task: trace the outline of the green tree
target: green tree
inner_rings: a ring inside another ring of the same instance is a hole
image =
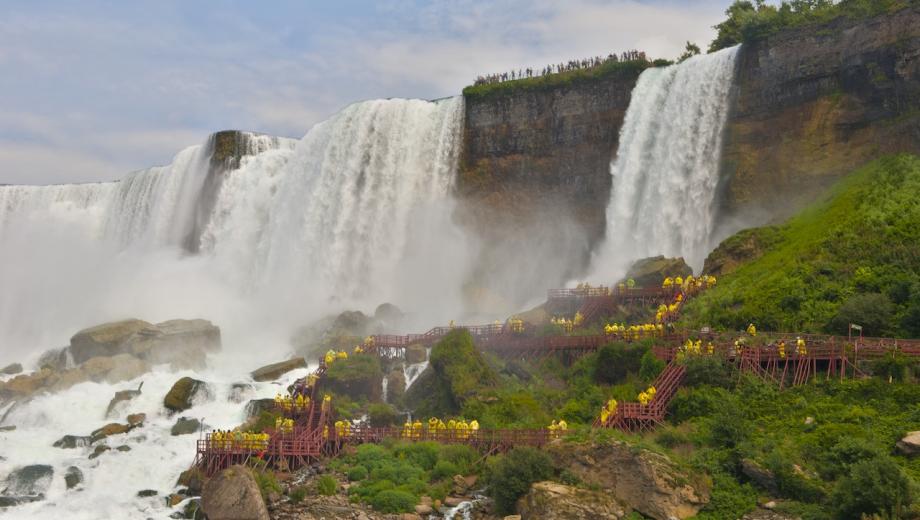
[[[850,468],[849,475],[840,480],[833,494],[832,503],[837,505],[837,516],[842,519],[859,518],[863,515],[879,514],[891,518],[901,518],[911,503],[911,482],[890,457],[879,456],[854,463]]]
[[[847,299],[828,324],[827,328],[829,332],[839,334],[846,334],[850,323],[861,325],[865,334],[871,336],[880,336],[890,333],[894,316],[894,310],[893,305],[887,296],[879,293],[870,293],[868,294],[856,294]]]
[[[529,447],[516,447],[504,455],[491,460],[486,472],[489,492],[495,502],[496,508],[500,514],[511,514],[514,510],[516,501],[528,491],[533,483],[548,479],[554,474],[551,460],[547,454],[537,449]]]
[[[685,51],[678,57],[677,62],[679,63],[683,62],[692,57],[701,53],[700,47],[694,43],[688,41],[686,42]]]

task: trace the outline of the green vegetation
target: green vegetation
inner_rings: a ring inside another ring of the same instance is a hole
[[[490,459],[486,469],[485,476],[489,491],[495,502],[496,509],[501,514],[512,514],[517,500],[527,492],[533,483],[548,479],[553,476],[554,471],[552,462],[548,455],[537,449],[529,447],[516,447],[506,454]]]
[[[308,489],[304,486],[298,486],[290,491],[288,495],[290,500],[294,503],[301,503],[306,496]]]
[[[281,494],[282,490],[281,486],[273,472],[263,469],[254,469],[252,473],[255,480],[258,485],[264,499],[267,499],[270,493]]]
[[[471,448],[463,445],[441,445],[431,442],[413,443],[390,443],[383,445],[364,444],[358,447],[354,453],[342,457],[333,462],[332,466],[348,475],[348,479],[356,483],[348,489],[351,499],[371,505],[375,510],[386,513],[412,512],[422,496],[443,500],[450,490],[453,476],[471,474],[477,469],[474,465],[480,455]]]
[[[468,99],[484,98],[489,96],[508,95],[525,91],[534,91],[547,90],[574,85],[588,81],[592,81],[608,77],[637,77],[641,72],[653,64],[643,60],[618,62],[608,61],[597,67],[585,69],[580,69],[547,75],[489,84],[467,86],[463,90],[463,95]]]
[[[384,403],[374,403],[368,406],[368,415],[371,427],[386,427],[398,424],[400,417],[395,408],[388,404]]]
[[[715,288],[688,302],[683,311],[683,324],[695,327],[704,325],[733,330],[743,329],[750,322],[756,323],[759,329],[846,334],[849,322],[863,325],[865,335],[920,336],[920,206],[916,201],[916,193],[920,192],[920,158],[908,154],[876,160],[847,177],[832,190],[827,200],[810,208],[784,225],[745,232],[768,236],[769,250],[721,278]],[[731,238],[723,245],[729,248],[737,238]]]
[[[917,3],[913,0],[842,0],[838,2],[831,0],[784,0],[777,5],[760,0],[736,0],[726,11],[727,19],[715,26],[718,32],[716,38],[709,47],[710,52],[742,43],[761,39],[784,29],[826,23],[841,17],[860,19],[896,11]]]
[[[337,360],[329,365],[325,381],[331,391],[337,395],[344,395],[357,400],[368,399],[379,394],[383,375],[380,360],[377,356],[369,355],[353,355],[348,358]]]
[[[332,496],[337,492],[338,486],[336,479],[330,475],[322,475],[317,481],[317,493],[326,496]]]

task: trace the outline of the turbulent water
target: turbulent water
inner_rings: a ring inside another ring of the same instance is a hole
[[[247,151],[237,165],[214,164],[215,139],[180,152],[170,165],[137,172],[117,182],[58,186],[0,186],[0,367],[12,361],[33,362],[42,351],[67,344],[73,332],[102,322],[132,317],[154,322],[175,318],[208,318],[222,328],[223,351],[204,372],[169,373],[163,366],[139,379],[118,384],[83,383],[57,394],[40,397],[13,409],[2,422],[18,429],[0,433],[0,481],[17,465],[50,464],[56,471],[46,500],[0,511],[0,517],[61,518],[164,518],[173,512],[158,498],[137,498],[137,491],[148,488],[169,494],[180,471],[192,462],[197,435],[174,437],[168,433],[176,418],[166,414],[161,401],[171,384],[186,374],[212,383],[215,398],[195,405],[186,415],[203,419],[210,427],[231,428],[243,421],[244,403],[229,401],[231,383],[252,381],[247,372],[289,354],[291,333],[296,327],[348,307],[368,311],[388,300],[411,312],[426,325],[454,318],[466,262],[463,238],[449,220],[453,210],[450,194],[455,175],[462,124],[462,97],[438,101],[382,100],[357,103],[314,127],[300,140],[246,135]],[[132,448],[126,453],[112,451],[89,461],[90,447],[65,450],[50,445],[64,434],[85,435],[111,421],[103,413],[115,391],[135,387],[143,379],[143,396],[123,412],[147,412],[147,425],[116,441]],[[70,464],[79,467],[87,479],[81,491],[65,491],[64,472]],[[273,396],[282,386],[255,383],[246,399]]]
[[[621,275],[628,261],[654,255],[683,256],[694,269],[699,270],[712,245],[723,131],[728,112],[738,46],[711,54],[697,56],[675,66],[648,69],[642,73],[634,89],[621,131],[617,155],[611,165],[613,187],[607,211],[607,240],[595,262],[595,270],[604,275]]]

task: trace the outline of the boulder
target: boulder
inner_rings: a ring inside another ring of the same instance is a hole
[[[374,314],[374,319],[382,324],[386,326],[394,326],[400,323],[404,316],[404,314],[398,306],[390,303],[382,303],[376,308]]]
[[[523,519],[562,520],[618,519],[623,517],[629,512],[629,508],[620,503],[608,493],[601,491],[593,491],[571,487],[553,482],[535,482],[528,493],[518,501],[517,509]]]
[[[56,383],[60,378],[58,374],[49,368],[43,368],[35,372],[28,374],[22,374],[18,375],[6,382],[0,382],[0,399],[16,399],[30,396]]]
[[[181,473],[177,481],[177,485],[184,486],[187,488],[187,495],[197,496],[201,495],[205,478],[204,474],[198,468],[193,466],[189,469]]]
[[[427,348],[421,344],[414,344],[406,347],[406,362],[409,364],[416,364],[426,362],[428,357]]]
[[[149,489],[138,491],[137,496],[143,498],[156,496],[159,493],[155,490]]]
[[[0,507],[35,501],[43,499],[52,482],[54,472],[52,467],[48,465],[30,465],[14,469],[7,477],[0,492]]]
[[[87,457],[91,460],[97,458],[103,454],[111,449],[110,447],[104,444],[96,446],[93,452]]]
[[[296,369],[307,367],[306,360],[302,357],[295,357],[295,358],[261,367],[252,372],[251,375],[254,381],[261,382],[272,381],[276,380],[286,373]]]
[[[702,476],[681,468],[668,457],[615,440],[602,442],[580,442],[552,443],[544,449],[555,461],[557,466],[572,473],[589,487],[602,489],[624,506],[656,520],[682,519],[694,516],[709,502],[711,484]]]
[[[94,443],[113,435],[124,434],[131,430],[133,428],[128,424],[110,423],[96,430],[91,433],[91,442]]]
[[[907,456],[915,456],[920,454],[920,431],[912,431],[896,443],[896,447],[899,452]]]
[[[84,480],[84,476],[82,472],[77,466],[71,466],[66,469],[64,477],[67,490],[69,490],[74,488],[81,484]]]
[[[660,255],[658,256],[641,259],[634,262],[623,279],[628,279],[632,278],[635,282],[637,287],[660,287],[665,278],[678,276],[685,277],[692,274],[692,270],[686,263],[683,258],[668,258]]]
[[[254,418],[259,417],[263,411],[269,411],[273,409],[275,405],[274,399],[270,398],[260,399],[250,400],[245,407],[246,416],[247,420]]]
[[[8,425],[6,426],[0,426],[0,432],[6,432],[15,431],[17,427],[14,425]]]
[[[775,495],[778,491],[777,484],[774,473],[765,468],[754,460],[745,458],[741,462],[741,470],[744,475],[761,488]]]
[[[121,445],[119,446],[115,447],[116,451],[123,452],[127,452],[131,451],[131,447],[127,445]]]
[[[126,343],[130,353],[154,365],[168,363],[172,370],[205,368],[207,353],[219,351],[221,347],[221,338],[220,329],[209,321],[200,319],[186,320],[177,319],[159,323],[152,327],[141,329]]]
[[[126,419],[128,423],[131,427],[138,427],[142,425],[146,419],[146,413],[137,413],[135,414],[129,414]]]
[[[68,346],[56,349],[52,349],[45,352],[40,356],[37,365],[40,368],[47,368],[53,371],[61,371],[67,369],[70,365],[70,354]]]
[[[228,401],[230,402],[239,404],[247,400],[252,395],[254,388],[252,384],[246,383],[235,383],[231,385],[230,392],[228,396]]]
[[[201,508],[209,520],[269,520],[269,515],[258,485],[249,469],[238,465],[228,468],[206,482],[202,493]]]
[[[91,436],[85,436],[65,435],[60,439],[53,443],[53,447],[65,449],[74,449],[89,446],[93,442]]]
[[[15,363],[8,365],[0,370],[0,374],[5,375],[15,375],[21,373],[23,369],[22,365],[19,363]]]
[[[134,379],[148,372],[150,367],[147,363],[128,354],[119,354],[108,357],[95,357],[88,360],[76,367],[59,373],[58,378],[48,389],[52,391],[61,391],[80,383],[88,381],[114,383]]]
[[[328,367],[323,383],[328,390],[336,394],[346,396],[354,400],[380,401],[382,397],[382,383],[383,375],[380,360],[377,356],[363,355],[356,355],[343,360],[337,360]]]
[[[202,425],[198,419],[182,417],[180,417],[170,430],[172,436],[191,434],[198,432],[202,427]]]
[[[125,390],[116,392],[109,404],[106,411],[106,417],[108,418],[112,416],[115,411],[116,406],[120,403],[129,401],[141,395],[142,381],[136,390]]]
[[[146,329],[153,329],[153,325],[145,321],[136,319],[129,319],[121,321],[102,324],[79,331],[70,339],[70,351],[75,363],[80,364],[94,357],[108,357],[127,352],[126,342],[139,331]]]
[[[164,406],[168,409],[174,412],[178,412],[186,410],[192,407],[192,402],[196,396],[206,396],[210,394],[206,383],[189,377],[184,377],[175,382],[164,399]]]

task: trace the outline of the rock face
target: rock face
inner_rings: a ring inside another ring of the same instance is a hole
[[[519,500],[517,508],[521,515],[522,520],[538,519],[545,520],[573,520],[618,519],[623,517],[630,510],[618,502],[606,492],[585,490],[547,481],[533,484],[528,494]]]
[[[302,357],[296,357],[289,360],[276,363],[261,367],[251,373],[253,380],[258,382],[273,381],[279,378],[286,373],[296,369],[307,367],[306,360]]]
[[[14,363],[0,369],[0,374],[7,375],[15,375],[21,373],[23,369],[22,365],[18,363]]]
[[[742,265],[755,260],[764,254],[776,241],[778,234],[777,229],[772,227],[760,227],[741,231],[721,242],[705,259],[703,273],[719,276],[727,274],[732,272]]]
[[[609,443],[553,443],[546,448],[559,466],[567,469],[590,486],[598,486],[606,491],[622,504],[656,520],[682,519],[694,516],[709,500],[710,491],[707,483],[701,480],[694,482],[694,476],[679,469],[676,464],[665,456],[644,450],[638,450],[624,443],[613,441]]]
[[[401,370],[393,370],[386,376],[387,380],[387,401],[392,403],[397,402],[404,396],[406,389],[406,381],[404,372]]]
[[[728,181],[725,194],[725,211],[750,225],[792,215],[842,175],[882,154],[908,151],[920,153],[920,13],[920,6],[916,6],[866,20],[850,20],[843,16],[823,26],[789,30],[741,47],[737,80],[738,92],[726,130],[723,171]]]
[[[895,444],[899,452],[908,456],[915,456],[920,454],[920,431],[914,431],[909,433]]]
[[[152,324],[142,320],[132,319],[102,324],[79,331],[70,339],[70,352],[76,365],[95,357],[108,357],[120,354],[126,353],[124,346],[134,334],[146,328],[153,328]]]
[[[7,477],[0,492],[0,508],[43,499],[51,484],[54,472],[52,467],[47,465],[31,465],[15,469]]]
[[[457,184],[460,203],[457,211],[458,221],[484,242],[479,264],[483,268],[475,273],[475,284],[482,287],[556,286],[587,264],[591,250],[604,236],[607,204],[611,187],[610,162],[616,151],[619,132],[634,86],[643,66],[622,69],[595,79],[546,88],[502,92],[484,96],[466,96],[463,150]],[[547,263],[546,270],[532,269],[523,274],[514,259],[520,259],[523,250]],[[498,284],[513,278],[518,284]]]
[[[642,259],[635,261],[626,274],[625,279],[633,279],[638,287],[660,287],[663,280],[667,277],[686,276],[692,274],[692,270],[686,263],[683,258],[666,258],[661,255]]]
[[[206,395],[209,391],[205,382],[188,377],[184,377],[175,382],[164,399],[164,406],[171,411],[178,412],[186,410],[192,407],[192,402],[195,397],[199,395]]]
[[[154,325],[142,320],[132,319],[98,325],[81,331],[71,338],[70,352],[76,365],[95,357],[110,357],[121,354],[128,354],[152,364],[169,363],[173,370],[188,368],[202,368],[207,353],[220,349],[220,329],[207,320],[172,320]]]
[[[223,471],[206,482],[202,493],[201,508],[210,520],[269,520],[269,515],[259,488],[249,469],[242,466],[234,466]]]

